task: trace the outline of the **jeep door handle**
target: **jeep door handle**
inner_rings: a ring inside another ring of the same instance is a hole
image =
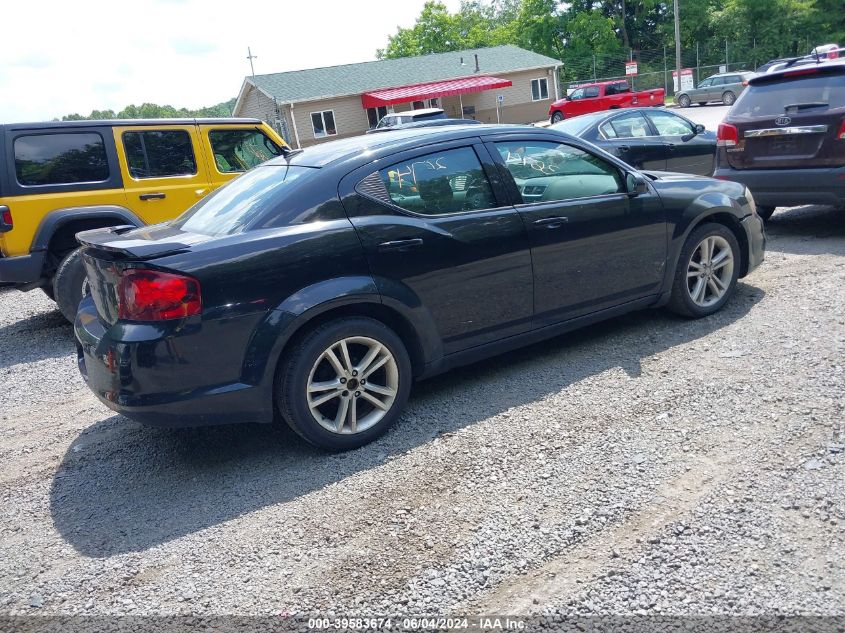
[[[142,201],[158,199],[165,199],[167,194],[160,192],[150,193],[140,194],[139,197]]]
[[[384,242],[379,244],[378,247],[379,251],[400,250],[404,250],[418,247],[423,245],[423,239],[419,238],[409,238],[411,239],[406,239]]]
[[[558,216],[554,217],[551,217],[535,220],[533,224],[537,226],[545,226],[550,229],[555,228],[559,228],[564,224],[568,222],[568,217]]]

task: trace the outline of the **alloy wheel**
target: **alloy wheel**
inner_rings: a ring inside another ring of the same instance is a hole
[[[312,416],[325,429],[333,433],[344,434],[354,434],[364,432],[379,422],[392,407],[399,389],[399,369],[395,358],[388,348],[377,340],[362,335],[342,339],[332,344],[320,354],[312,368],[307,381],[307,403]]]
[[[687,276],[687,287],[690,297],[695,304],[701,307],[709,307],[720,301],[730,287],[733,276],[734,266],[734,256],[730,243],[720,235],[711,235],[704,238],[693,251],[688,267]]]

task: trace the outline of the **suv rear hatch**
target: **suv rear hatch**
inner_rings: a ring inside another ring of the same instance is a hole
[[[836,167],[845,165],[845,139],[839,138],[845,131],[845,64],[824,63],[809,68],[803,67],[754,78],[725,118],[724,124],[735,127],[736,144],[726,146],[724,155],[729,165],[735,169],[803,168]]]

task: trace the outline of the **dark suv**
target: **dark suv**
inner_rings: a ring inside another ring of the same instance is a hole
[[[762,262],[765,235],[746,187],[686,174],[641,173],[589,143],[555,131],[522,126],[475,125],[405,130],[340,140],[285,154],[252,170],[200,202],[174,222],[143,228],[123,227],[79,233],[92,294],[82,301],[75,323],[80,368],[93,392],[109,407],[149,424],[173,425],[271,421],[277,410],[307,441],[333,450],[357,447],[379,436],[400,414],[414,380],[635,309],[667,305],[681,314],[698,318],[718,311],[730,299],[738,280]]]
[[[841,205],[845,200],[845,62],[830,61],[788,69],[752,78],[747,89],[737,101],[718,129],[715,177],[744,184],[752,191],[760,216],[770,218],[776,206],[807,204]]]

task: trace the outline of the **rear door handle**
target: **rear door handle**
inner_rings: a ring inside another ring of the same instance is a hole
[[[152,193],[147,193],[139,195],[140,200],[145,201],[145,200],[162,199],[166,198],[166,194],[161,192],[156,192]]]
[[[421,246],[423,245],[423,239],[419,238],[406,239],[383,242],[378,245],[378,249],[381,251],[400,250],[404,250]]]
[[[564,224],[568,222],[568,217],[557,216],[555,217],[551,217],[535,220],[533,224],[537,226],[545,226],[549,228],[558,228]]]

